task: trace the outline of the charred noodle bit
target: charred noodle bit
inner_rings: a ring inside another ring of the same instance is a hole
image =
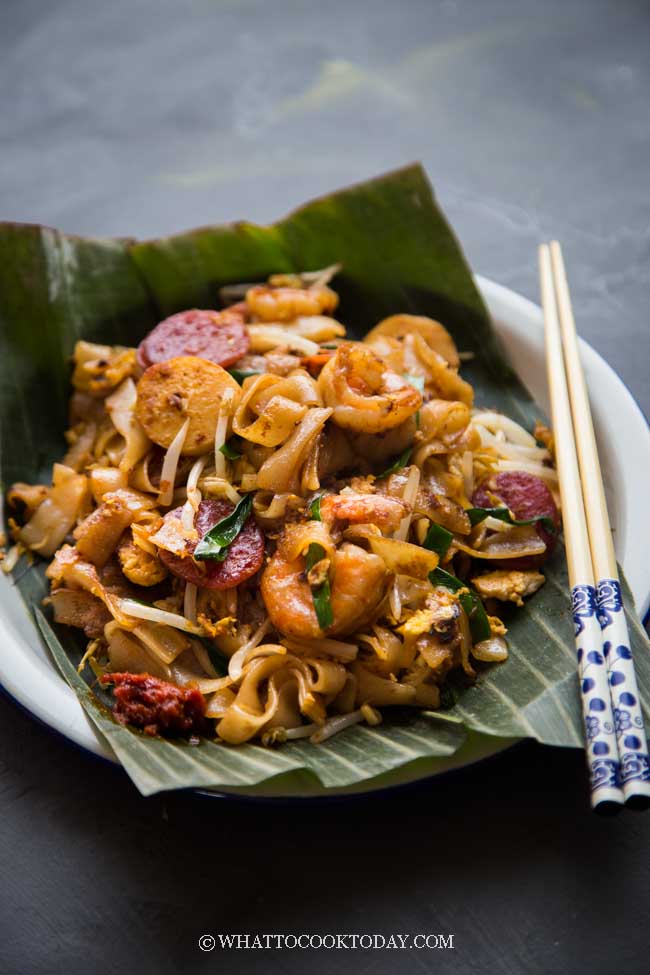
[[[83,631],[90,641],[83,661],[113,692],[115,718],[152,735],[206,735],[234,745],[256,738],[269,746],[308,737],[315,745],[359,722],[376,726],[386,705],[438,708],[451,697],[450,673],[480,679],[480,668],[506,661],[505,627],[494,611],[495,601],[520,605],[545,582],[539,568],[553,549],[559,529],[551,432],[537,425],[534,436],[503,414],[473,408],[473,389],[458,373],[462,359],[447,328],[427,317],[396,313],[376,325],[363,342],[346,341],[331,280],[340,268],[336,265],[322,271],[273,275],[268,282],[227,288],[239,303],[223,310],[189,309],[162,321],[135,349],[78,343],[75,350],[68,452],[53,468],[50,486],[16,483],[8,493],[12,539],[2,570],[10,572],[23,552],[47,558],[51,592],[48,602],[55,620]]]
[[[331,593],[328,575],[328,567],[325,557],[325,549],[317,543],[312,543],[308,548],[305,567],[311,588],[314,605],[320,629],[325,630],[333,624],[333,615],[331,603]],[[323,568],[318,571],[319,565]]]

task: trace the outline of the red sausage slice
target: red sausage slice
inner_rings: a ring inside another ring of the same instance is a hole
[[[227,589],[232,588],[254,575],[262,567],[264,556],[264,536],[251,515],[239,534],[231,544],[223,562],[208,560],[197,562],[191,556],[199,541],[187,543],[187,557],[182,557],[161,549],[159,555],[161,560],[173,574],[200,587],[211,589]],[[225,500],[209,500],[201,502],[195,520],[195,526],[200,539],[220,521],[234,510],[234,506]],[[181,517],[182,507],[165,514],[165,519]]]
[[[240,312],[229,309],[220,311],[192,309],[174,315],[160,322],[139,345],[137,355],[139,365],[145,369],[154,364],[181,356],[195,356],[207,359],[225,368],[238,360],[250,348],[250,339],[244,324],[244,317]]]
[[[550,490],[542,479],[527,472],[515,471],[501,473],[485,480],[473,494],[473,505],[480,507],[495,507],[495,498],[499,499],[502,504],[509,508],[517,520],[525,520],[542,516],[550,518],[558,530],[560,526],[560,515]],[[538,523],[536,530],[546,545],[546,552],[540,555],[508,560],[499,563],[502,567],[522,569],[539,567],[554,551],[558,538]]]

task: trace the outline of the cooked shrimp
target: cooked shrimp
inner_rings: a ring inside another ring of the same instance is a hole
[[[404,348],[404,344],[391,336],[379,334],[370,341],[364,340],[373,350],[378,355],[389,365],[391,369],[401,375],[409,371],[405,364]]]
[[[358,344],[345,344],[340,346],[335,355],[322,369],[318,382],[319,388],[325,404],[333,408],[332,420],[339,426],[362,433],[376,434],[394,428],[416,413],[422,404],[422,397],[419,391],[391,369],[384,360],[368,347]]]
[[[412,337],[413,351],[425,372],[425,387],[434,397],[445,400],[459,401],[471,407],[473,403],[473,387],[459,376],[457,370],[451,367],[444,357],[430,347],[420,334],[415,333]]]
[[[334,622],[325,631],[328,636],[345,635],[362,628],[371,620],[384,595],[388,575],[382,559],[351,543],[344,543],[334,554],[330,561],[331,604]],[[299,555],[290,560],[285,558],[281,544],[263,572],[261,583],[261,593],[272,623],[283,635],[299,639],[315,639],[324,636],[316,616],[311,589],[305,573],[305,556]]]
[[[249,289],[246,294],[246,304],[249,313],[262,321],[289,322],[299,317],[322,315],[330,315],[338,306],[338,295],[325,285],[315,285],[309,288],[289,287],[270,287],[263,284]]]
[[[416,334],[420,335],[431,349],[443,357],[450,366],[458,368],[460,361],[455,343],[446,328],[438,322],[428,317],[405,314],[397,314],[383,320],[365,336],[364,342],[374,345],[380,339],[390,338],[399,342],[404,340],[407,336]]]
[[[373,524],[379,527],[382,531],[391,532],[396,531],[408,510],[408,506],[398,498],[372,494],[366,494],[343,493],[336,495],[329,495],[322,498],[320,506],[321,519],[327,524],[332,524],[335,520],[363,524]]]

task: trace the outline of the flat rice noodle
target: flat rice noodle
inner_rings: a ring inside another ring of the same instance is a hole
[[[90,489],[95,503],[99,505],[104,499],[105,494],[128,488],[128,474],[116,467],[94,467],[89,473]]]
[[[110,663],[110,669],[115,672],[144,673],[167,680],[171,677],[170,669],[144,646],[136,637],[114,624],[108,624],[105,629],[105,633],[108,644],[108,655]]]
[[[114,552],[123,533],[132,524],[133,514],[126,504],[117,494],[106,499],[78,525],[74,532],[77,549],[82,559],[100,568],[104,567]]]
[[[44,556],[50,556],[54,554],[75,524],[88,494],[88,482],[85,476],[61,464],[54,464],[52,486],[32,517],[19,532],[19,540],[29,548]]]
[[[377,706],[406,705],[415,705],[416,689],[412,684],[404,684],[383,677],[368,670],[357,662],[353,667],[357,682],[356,698],[359,705],[366,703]]]
[[[125,450],[119,465],[119,470],[129,473],[151,448],[151,442],[135,416],[135,408],[137,400],[137,391],[134,381],[129,377],[106,399],[105,404],[114,426],[119,433],[125,438]]]
[[[480,549],[475,549],[454,538],[452,546],[475,558],[489,560],[497,559],[501,560],[541,554],[546,551],[546,545],[537,532],[534,526],[516,526],[507,531],[499,531],[485,539]]]
[[[166,665],[170,664],[182,653],[191,647],[191,639],[180,631],[166,625],[147,622],[142,622],[132,631],[146,647],[153,654]]]
[[[300,488],[300,474],[315,438],[319,435],[327,420],[332,415],[333,409],[311,408],[307,413],[288,440],[265,461],[258,472],[257,483],[259,488],[277,493],[290,492],[297,493]]]
[[[370,534],[367,538],[368,544],[372,552],[382,558],[389,572],[409,576],[423,580],[428,578],[429,573],[438,566],[439,558],[437,554],[420,546],[396,539],[388,539],[380,535]]]

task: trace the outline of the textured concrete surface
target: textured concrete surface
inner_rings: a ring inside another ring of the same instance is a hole
[[[230,218],[270,221],[311,196],[419,157],[476,270],[537,300],[535,245],[553,235],[563,242],[581,331],[616,368],[648,414],[649,162],[650,10],[643,0],[522,0],[292,3],[288,0],[137,0],[129,2],[3,0],[0,17],[0,218],[48,223],[80,233],[152,235]],[[140,800],[124,775],[91,759],[38,726],[7,700],[0,700],[0,970],[6,974],[215,971],[248,972],[348,972],[584,973],[609,975],[614,965],[635,975],[646,968],[648,892],[643,860],[650,835],[650,818],[627,815],[608,822],[589,816],[581,756],[524,746],[483,766],[409,792],[360,802],[304,808],[225,803],[186,796]],[[198,951],[198,936],[216,932],[454,933],[454,951]]]

